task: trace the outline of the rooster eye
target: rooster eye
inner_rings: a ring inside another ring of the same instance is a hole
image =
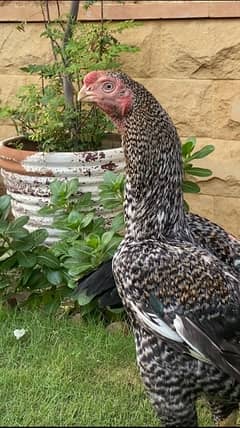
[[[103,84],[102,89],[106,92],[111,92],[114,88],[114,86],[112,82],[107,82]]]

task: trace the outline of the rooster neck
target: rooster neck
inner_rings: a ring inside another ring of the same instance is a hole
[[[123,145],[126,162],[125,216],[127,232],[127,236],[137,239],[162,238],[186,238],[189,234],[187,229],[183,203],[182,180],[183,173],[182,168],[181,145],[175,128],[166,112],[157,104],[157,115],[150,112],[146,109],[142,111],[138,109],[129,116],[124,124]]]

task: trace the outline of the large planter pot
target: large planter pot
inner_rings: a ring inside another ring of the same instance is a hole
[[[21,150],[14,147],[21,139],[14,137],[6,139],[0,142],[0,163],[1,173],[6,191],[12,198],[12,214],[16,217],[23,215],[29,215],[29,221],[27,226],[30,231],[40,227],[44,227],[48,229],[49,236],[47,243],[55,242],[59,236],[59,232],[51,227],[52,222],[52,218],[39,216],[38,212],[40,208],[48,203],[50,194],[49,185],[54,179],[65,180],[69,180],[74,177],[78,177],[80,184],[80,191],[85,192],[92,192],[93,197],[97,197],[99,183],[102,181],[102,177],[105,171],[110,170],[116,172],[121,172],[124,168],[124,162],[123,151],[120,144],[120,137],[114,134],[107,137],[101,150],[96,151],[74,152],[57,152],[45,153],[26,149],[26,144]]]

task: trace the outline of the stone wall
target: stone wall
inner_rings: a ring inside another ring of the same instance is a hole
[[[215,150],[208,158],[198,161],[199,165],[213,170],[213,176],[209,179],[201,180],[201,194],[187,196],[191,210],[206,216],[220,224],[234,234],[240,236],[239,214],[240,210],[240,43],[240,18],[232,19],[191,19],[147,21],[136,27],[123,32],[120,40],[139,45],[141,52],[123,55],[123,70],[144,84],[159,100],[169,113],[176,125],[182,140],[189,136],[197,136],[197,148],[207,144],[215,144]],[[14,99],[17,88],[23,84],[35,81],[35,77],[26,76],[19,68],[30,63],[38,63],[51,60],[51,53],[47,41],[39,37],[43,27],[40,23],[27,24],[24,32],[16,31],[16,23],[0,23],[1,40],[0,57],[0,99],[3,103]],[[13,128],[7,123],[3,123],[0,128],[0,138],[13,135]]]

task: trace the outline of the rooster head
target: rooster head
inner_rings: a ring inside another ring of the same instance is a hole
[[[132,107],[133,101],[133,92],[122,79],[123,73],[103,71],[93,71],[84,76],[83,85],[78,94],[78,100],[84,102],[82,101],[90,102],[95,104],[115,121],[118,121],[122,119],[128,114]]]

